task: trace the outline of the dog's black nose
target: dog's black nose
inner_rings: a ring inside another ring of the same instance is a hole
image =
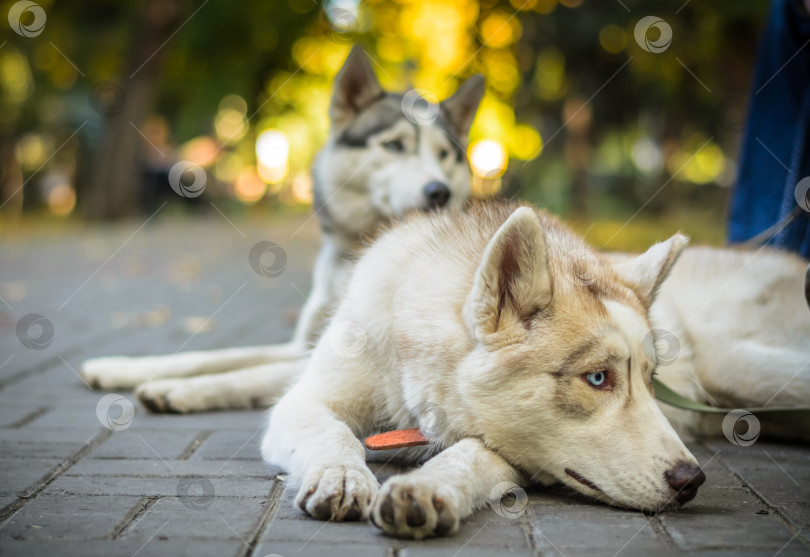
[[[675,499],[682,505],[691,500],[696,496],[698,489],[705,481],[706,477],[700,467],[692,463],[685,461],[680,461],[671,469],[665,472],[665,478],[670,487],[675,491]]]
[[[447,185],[441,182],[433,181],[426,185],[423,191],[425,197],[427,201],[428,208],[440,208],[445,206],[449,201],[451,193]]]

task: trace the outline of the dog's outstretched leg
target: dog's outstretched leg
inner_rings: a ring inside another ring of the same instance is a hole
[[[231,348],[219,350],[186,352],[170,355],[138,357],[104,357],[87,360],[82,364],[80,372],[85,381],[94,389],[132,389],[141,384],[155,379],[176,378],[213,374],[250,367],[281,360],[290,360],[302,357],[302,350],[287,345]]]
[[[464,439],[437,455],[420,468],[405,474],[389,478],[383,485],[373,504],[370,518],[374,524],[388,534],[399,537],[420,539],[425,537],[451,534],[457,531],[460,522],[492,498],[495,505],[501,505],[501,496],[522,481],[520,474],[500,456],[486,448],[482,442],[476,439]],[[525,503],[519,499],[514,505],[507,505],[507,512],[519,513],[515,507]]]
[[[306,366],[307,358],[294,361],[273,363],[214,375],[205,375],[179,379],[160,379],[146,382],[138,386],[135,391],[138,398],[149,409],[156,412],[186,413],[226,409],[267,408],[280,398],[288,387],[301,373]]]

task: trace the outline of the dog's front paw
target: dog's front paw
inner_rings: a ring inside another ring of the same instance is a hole
[[[458,530],[460,521],[459,501],[455,494],[443,484],[424,478],[410,477],[406,475],[393,477],[386,481],[373,504],[370,516],[372,522],[386,533],[398,537],[419,539],[432,536],[441,536],[454,533]]]
[[[372,500],[380,488],[376,479],[367,467],[341,466],[329,466],[307,474],[295,500],[295,504],[302,510],[317,519],[337,521],[353,521],[366,519]]]
[[[91,388],[101,390],[132,389],[144,380],[133,372],[132,366],[133,358],[125,357],[103,357],[88,360],[82,363],[79,374]]]
[[[207,409],[201,398],[195,396],[188,379],[164,379],[145,382],[135,389],[135,395],[146,408],[153,412],[178,413],[188,413]]]

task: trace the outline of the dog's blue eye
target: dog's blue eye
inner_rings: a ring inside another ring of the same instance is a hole
[[[594,372],[587,374],[586,378],[589,384],[595,387],[601,387],[605,383],[606,379],[606,373],[603,371],[597,371],[599,372]]]
[[[404,145],[401,140],[393,140],[382,143],[382,147],[385,149],[392,152],[400,152],[404,151]]]

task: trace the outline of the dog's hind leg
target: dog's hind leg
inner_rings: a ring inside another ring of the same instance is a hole
[[[454,533],[462,520],[489,501],[493,506],[493,510],[502,516],[517,517],[523,512],[528,502],[526,494],[518,484],[523,482],[521,475],[500,456],[486,448],[482,442],[476,439],[464,439],[440,453],[420,468],[405,474],[391,477],[383,485],[374,503],[370,517],[374,524],[388,534],[399,537],[420,538]],[[508,505],[501,499],[511,493],[515,501]]]
[[[185,413],[229,409],[266,408],[270,406],[280,398],[289,386],[302,372],[306,368],[307,358],[294,361],[273,363],[219,374],[198,376],[178,379],[160,379],[146,382],[138,386],[135,391],[138,398],[148,409],[157,412]]]
[[[286,358],[279,358],[279,348],[288,345],[231,348],[219,350],[186,352],[170,355],[138,357],[104,357],[87,360],[82,364],[80,372],[84,380],[92,387],[98,389],[131,389],[145,382],[157,379],[177,378],[220,373],[282,360],[290,360],[302,357],[302,351],[293,352],[290,346],[290,353],[285,353]]]
[[[713,396],[719,405],[730,406],[793,406],[810,404],[810,348],[768,346],[758,342],[743,340],[735,342],[724,351],[701,355],[701,362],[696,368],[698,379],[707,392]]]

